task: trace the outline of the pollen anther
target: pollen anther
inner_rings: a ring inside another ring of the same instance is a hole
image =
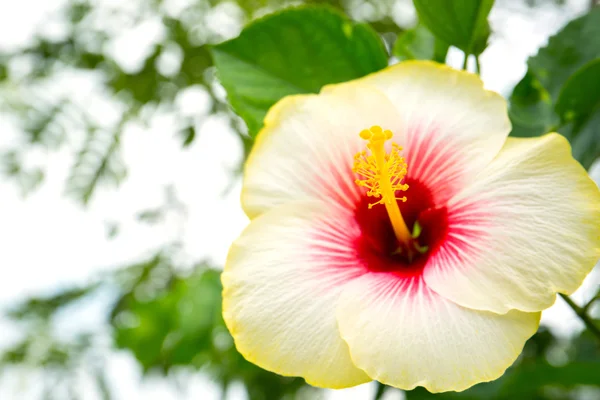
[[[391,130],[384,130],[379,126],[373,126],[368,129],[362,130],[359,135],[363,139],[368,141],[367,146],[368,151],[361,151],[355,155],[353,170],[362,178],[355,181],[356,185],[367,188],[366,195],[380,200],[369,204],[369,209],[379,204],[385,205],[396,236],[399,241],[408,244],[411,240],[411,235],[402,217],[397,201],[407,201],[406,196],[397,197],[396,192],[405,191],[409,188],[403,181],[407,173],[407,165],[400,153],[403,148],[392,142],[390,153],[385,151],[385,142],[393,137]]]

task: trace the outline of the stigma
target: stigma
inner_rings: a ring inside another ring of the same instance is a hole
[[[369,208],[382,204],[385,206],[397,240],[405,245],[410,245],[413,238],[404,221],[397,201],[407,201],[406,196],[397,197],[397,191],[407,191],[408,185],[402,182],[407,173],[407,165],[400,153],[402,149],[398,144],[392,143],[389,153],[385,150],[385,143],[393,137],[391,130],[384,130],[379,126],[372,126],[371,128],[362,130],[359,136],[368,142],[366,146],[368,150],[357,153],[354,158],[354,165],[352,170],[362,178],[355,181],[356,185],[367,188],[366,195],[379,200],[369,204]]]

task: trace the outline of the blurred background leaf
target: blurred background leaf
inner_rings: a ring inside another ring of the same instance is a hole
[[[567,79],[560,92],[557,100],[555,110],[559,117],[564,128],[560,131],[570,139],[573,149],[574,156],[587,168],[600,156],[600,57],[583,66]]]
[[[440,40],[464,51],[466,55],[479,55],[487,47],[487,41],[491,31],[487,18],[495,0],[467,0],[456,2],[441,0],[414,0],[414,4],[421,22]]]
[[[395,43],[393,49],[393,55],[397,57],[399,61],[410,60],[432,60],[444,64],[449,47],[449,45],[437,38],[422,24],[418,24],[417,26],[400,34]]]
[[[481,383],[459,393],[451,393],[431,394],[421,387],[406,393],[408,400],[428,400],[432,399],[447,400],[475,400],[479,399],[502,400],[513,399],[517,400],[538,399],[578,399],[578,389],[586,387],[591,398],[600,394],[600,379],[597,372],[600,365],[600,349],[592,337],[588,337],[589,332],[584,331],[580,336],[576,336],[571,343],[555,338],[547,328],[541,327],[539,331],[528,341],[522,354],[512,367],[508,369],[501,379],[486,383]],[[587,359],[581,359],[576,349],[583,343],[591,344]],[[548,360],[553,360],[557,353],[565,357],[559,365],[551,365]]]
[[[538,54],[529,59],[527,73],[515,88],[510,98],[510,114],[513,127],[511,135],[521,137],[537,136],[552,131],[557,131],[569,139],[573,148],[573,156],[580,161],[585,168],[589,168],[594,160],[600,156],[600,112],[597,93],[599,79],[597,61],[600,57],[600,8],[594,8],[587,14],[572,21],[554,36],[550,38],[547,46],[540,49]]]

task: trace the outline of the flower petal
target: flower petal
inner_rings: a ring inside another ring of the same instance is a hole
[[[342,337],[348,343],[353,361],[372,378],[386,384],[407,390],[421,385],[431,392],[461,391],[477,383],[498,379],[515,360],[521,352],[526,340],[535,333],[539,324],[540,313],[526,313],[515,311],[502,315],[463,308],[429,290],[420,278],[409,281],[403,280],[390,273],[369,273],[346,285],[338,303],[337,318]]]
[[[346,343],[340,338],[335,319],[335,304],[344,285],[365,271],[357,265],[347,235],[356,235],[357,228],[343,212],[319,201],[290,203],[274,208],[255,219],[232,246],[222,277],[224,289],[223,313],[225,321],[235,341],[238,350],[250,361],[268,370],[287,376],[302,376],[312,385],[333,388],[349,387],[369,381],[368,376],[351,363]]]
[[[430,188],[436,204],[442,204],[471,181],[475,175],[497,155],[510,131],[511,125],[508,118],[506,101],[498,94],[484,89],[482,81],[477,75],[453,69],[447,66],[427,61],[405,61],[361,79],[358,83],[372,85],[386,94],[397,109],[404,127],[405,142],[400,143],[404,148],[404,154],[408,167],[407,178],[421,182]],[[410,188],[406,195],[410,197]]]
[[[397,112],[385,95],[373,88],[353,83],[346,83],[320,95],[302,95],[286,97],[270,110],[265,119],[265,126],[258,136],[245,168],[244,185],[242,193],[242,205],[247,215],[252,218],[277,205],[288,201],[307,199],[323,199],[342,205],[352,206],[359,198],[360,190],[354,183],[355,176],[351,169],[357,152],[365,149],[365,141],[359,138],[359,131],[374,125],[379,125],[394,132],[396,140],[400,140],[400,123]]]
[[[533,139],[509,139],[497,158],[473,180],[473,184],[448,203],[450,225],[447,239],[425,269],[425,279],[428,285],[439,294],[465,307],[504,313],[511,309],[526,311],[539,311],[552,305],[558,292],[570,294],[578,288],[600,257],[600,191],[581,166],[572,158],[570,147],[566,139],[556,133]]]

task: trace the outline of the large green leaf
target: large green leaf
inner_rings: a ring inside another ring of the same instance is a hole
[[[568,23],[561,31],[550,39],[547,46],[539,50],[538,54],[528,59],[528,72],[515,88],[510,98],[510,115],[513,126],[512,136],[533,137],[555,130],[566,136],[570,140],[573,147],[573,155],[587,168],[600,154],[600,129],[597,124],[600,119],[600,74],[600,9],[596,8],[589,13]]]
[[[262,18],[248,25],[237,38],[223,43],[213,48],[212,53],[220,80],[227,92],[229,101],[234,109],[246,122],[251,134],[256,134],[262,125],[263,118],[270,107],[284,96],[301,93],[317,93],[323,85],[351,80],[381,69],[387,65],[387,54],[380,38],[368,25],[352,23],[338,12],[326,7],[303,7],[287,9]]]
[[[468,54],[479,54],[485,49],[490,32],[490,28],[487,18],[495,0],[465,0],[459,1],[437,0],[414,0],[414,4],[421,22],[438,38],[444,42],[459,48]]]
[[[414,28],[401,33],[394,44],[393,53],[400,61],[416,59],[417,60],[433,60],[444,64],[448,50],[449,45],[436,38],[425,26],[419,24]]]

